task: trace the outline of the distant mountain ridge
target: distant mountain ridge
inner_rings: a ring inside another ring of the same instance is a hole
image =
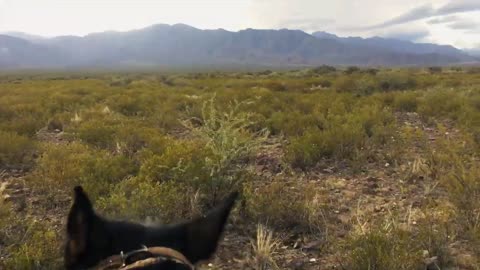
[[[480,57],[480,48],[476,48],[478,49],[470,49],[466,50],[467,53],[472,56]]]
[[[314,32],[312,35],[318,38],[329,39],[339,41],[346,44],[366,46],[374,48],[388,49],[395,52],[417,54],[431,54],[433,53],[445,55],[456,56],[461,58],[466,56],[465,52],[450,45],[442,45],[427,43],[414,43],[414,42],[390,38],[374,37],[370,38],[352,37],[341,37],[325,32]]]
[[[125,32],[106,32],[89,34],[83,37],[73,36],[62,36],[51,38],[44,38],[17,32],[14,36],[0,35],[0,69],[43,68],[85,68],[154,67],[158,66],[170,67],[235,66],[267,66],[278,67],[311,66],[326,64],[331,65],[394,66],[417,65],[439,65],[458,64],[477,61],[478,59],[451,46],[428,44],[418,44],[400,40],[380,38],[342,38],[326,32],[317,32],[311,35],[299,30],[261,30],[249,29],[233,32],[221,29],[215,30],[202,30],[183,24],[170,25],[160,24],[141,29]]]

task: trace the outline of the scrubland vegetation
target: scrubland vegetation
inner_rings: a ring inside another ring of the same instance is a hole
[[[111,217],[159,223],[176,222],[199,215],[215,205],[232,190],[241,190],[242,198],[235,211],[226,239],[213,263],[213,269],[353,269],[480,269],[480,71],[470,68],[390,69],[361,69],[353,67],[342,70],[324,66],[312,69],[285,72],[161,74],[152,73],[124,74],[3,74],[0,81],[0,269],[52,269],[60,267],[64,222],[69,206],[72,187],[81,183],[91,195],[99,212]]]

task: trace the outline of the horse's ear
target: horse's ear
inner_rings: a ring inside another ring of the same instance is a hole
[[[88,237],[90,223],[94,215],[94,211],[91,202],[81,186],[74,187],[74,200],[67,219],[67,240],[65,254],[66,263],[75,263],[78,257],[86,252]]]
[[[216,250],[220,238],[223,232],[226,222],[231,211],[238,196],[238,192],[235,192],[228,196],[228,197],[222,205],[213,210],[203,217],[197,219],[187,224],[187,238],[186,257],[193,263],[210,258]]]

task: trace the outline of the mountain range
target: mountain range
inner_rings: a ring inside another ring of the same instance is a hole
[[[157,24],[146,28],[124,32],[109,32],[95,33],[84,36],[63,36],[48,38],[16,32],[0,33],[0,69],[19,69],[28,68],[37,69],[76,68],[184,67],[225,66],[291,67],[324,65],[397,66],[416,66],[462,64],[479,62],[479,57],[447,45],[425,44],[394,39],[375,37],[371,38],[349,37],[341,37],[325,32],[317,32],[309,34],[299,30],[263,30],[249,29],[233,32],[221,29],[215,30],[203,30],[182,24],[171,25]]]

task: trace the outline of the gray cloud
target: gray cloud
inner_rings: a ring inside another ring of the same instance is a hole
[[[453,0],[437,10],[437,13],[442,15],[447,14],[466,12],[480,10],[480,1],[476,0]]]
[[[384,34],[383,37],[409,41],[418,41],[423,39],[429,36],[430,32],[425,29],[420,30],[404,31],[403,31]]]
[[[437,17],[429,20],[427,23],[432,24],[441,24],[453,22],[458,21],[460,18],[456,16],[452,15],[451,16]]]
[[[332,25],[335,21],[335,20],[327,18],[294,18],[292,19],[284,20],[280,22],[276,25],[276,29],[277,28],[301,29],[308,32],[309,31],[316,31],[320,30],[325,29],[326,26]]]
[[[414,21],[425,18],[435,15],[435,10],[430,3],[427,5],[421,6],[413,9],[393,19],[386,21],[386,22],[369,27],[370,28],[372,29],[377,28],[382,28],[405,23],[412,21]]]
[[[465,30],[480,29],[480,23],[476,22],[476,21],[456,16],[452,15],[451,16],[437,17],[427,21],[427,23],[432,24],[446,24],[449,28],[457,30]]]
[[[447,25],[452,29],[461,30],[467,30],[480,29],[480,27],[478,23],[474,21],[470,20],[459,20],[457,21]]]
[[[374,25],[365,27],[362,29],[369,30],[387,27],[428,18],[432,17],[452,14],[476,11],[480,10],[480,1],[476,0],[449,0],[451,1],[441,7],[436,9],[431,5],[425,5],[412,9],[401,15],[397,17],[379,24]]]

